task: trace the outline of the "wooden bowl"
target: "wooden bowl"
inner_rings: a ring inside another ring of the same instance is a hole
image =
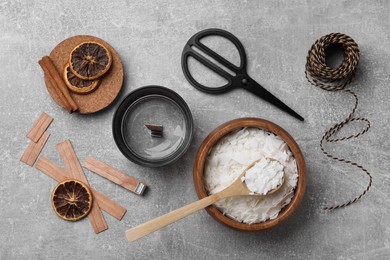
[[[199,198],[200,199],[208,196],[203,181],[204,168],[207,156],[212,148],[221,138],[235,130],[245,127],[253,127],[262,129],[274,133],[283,139],[287,144],[296,160],[298,171],[298,181],[297,186],[295,189],[294,196],[289,204],[282,209],[277,218],[256,224],[247,224],[239,222],[225,215],[213,205],[206,208],[207,212],[217,220],[231,228],[243,231],[262,231],[277,226],[291,216],[298,206],[304,194],[306,185],[306,170],[303,155],[299,147],[293,138],[283,129],[279,126],[267,120],[256,118],[240,118],[224,123],[212,131],[206,138],[201,145],[197,153],[194,166],[193,175],[195,188]]]

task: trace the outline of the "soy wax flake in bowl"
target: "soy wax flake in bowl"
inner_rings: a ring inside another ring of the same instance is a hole
[[[215,206],[224,214],[237,221],[248,224],[260,223],[270,219],[275,219],[283,208],[289,204],[294,195],[294,190],[297,186],[298,172],[296,161],[287,144],[278,136],[272,133],[258,128],[248,127],[233,132],[225,136],[218,141],[210,151],[205,163],[204,172],[204,183],[206,191],[211,195],[217,193],[230,185],[251,162],[263,158],[271,158],[277,161],[284,166],[284,174],[285,182],[281,188],[276,192],[265,197],[243,196],[232,197],[215,203]]]

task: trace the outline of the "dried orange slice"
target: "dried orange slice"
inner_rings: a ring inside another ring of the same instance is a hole
[[[79,78],[70,70],[69,65],[70,64],[66,64],[63,74],[64,81],[69,89],[74,92],[80,94],[86,94],[91,92],[97,88],[100,82],[100,79],[90,80],[84,80]]]
[[[75,47],[71,52],[69,62],[71,71],[79,78],[86,80],[93,80],[98,78],[104,74],[108,71],[112,63],[112,57],[109,50],[101,44],[96,42],[83,42]]]
[[[65,220],[72,221],[76,221],[88,215],[92,207],[92,194],[88,186],[81,182],[77,180],[72,179],[68,179],[61,182],[57,184],[52,193],[52,206],[54,210],[58,216]]]

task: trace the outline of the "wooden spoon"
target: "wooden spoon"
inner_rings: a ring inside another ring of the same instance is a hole
[[[245,175],[246,171],[253,167],[260,160],[256,160],[250,164],[236,180],[229,186],[223,190],[219,192],[192,203],[149,221],[126,231],[126,237],[129,242],[134,241],[160,229],[179,220],[196,212],[218,201],[228,197],[244,195],[261,196],[265,196],[273,193],[277,191],[283,185],[284,181],[284,175],[281,182],[276,188],[275,188],[262,195],[258,194],[253,194],[247,187],[241,179]]]

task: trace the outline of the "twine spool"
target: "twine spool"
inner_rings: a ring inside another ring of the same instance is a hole
[[[362,198],[370,188],[372,183],[372,177],[368,170],[358,163],[330,154],[324,147],[324,143],[334,143],[347,140],[358,137],[367,132],[370,127],[370,121],[362,117],[355,117],[355,113],[357,109],[359,102],[358,96],[351,90],[346,88],[352,81],[355,75],[359,61],[360,53],[357,43],[350,37],[344,34],[338,33],[331,33],[320,38],[312,45],[307,55],[306,69],[305,73],[308,80],[312,85],[328,91],[341,91],[349,94],[354,97],[355,103],[353,108],[346,119],[334,125],[325,132],[320,142],[320,147],[325,156],[334,160],[348,164],[363,171],[369,178],[369,182],[365,189],[356,197],[341,204],[325,207],[326,210],[332,210],[348,206]],[[326,55],[325,51],[329,46],[335,44],[342,46],[344,59],[339,68],[332,68],[326,65]],[[336,133],[349,123],[354,121],[361,121],[367,124],[365,129],[353,135],[336,138],[333,137]]]

